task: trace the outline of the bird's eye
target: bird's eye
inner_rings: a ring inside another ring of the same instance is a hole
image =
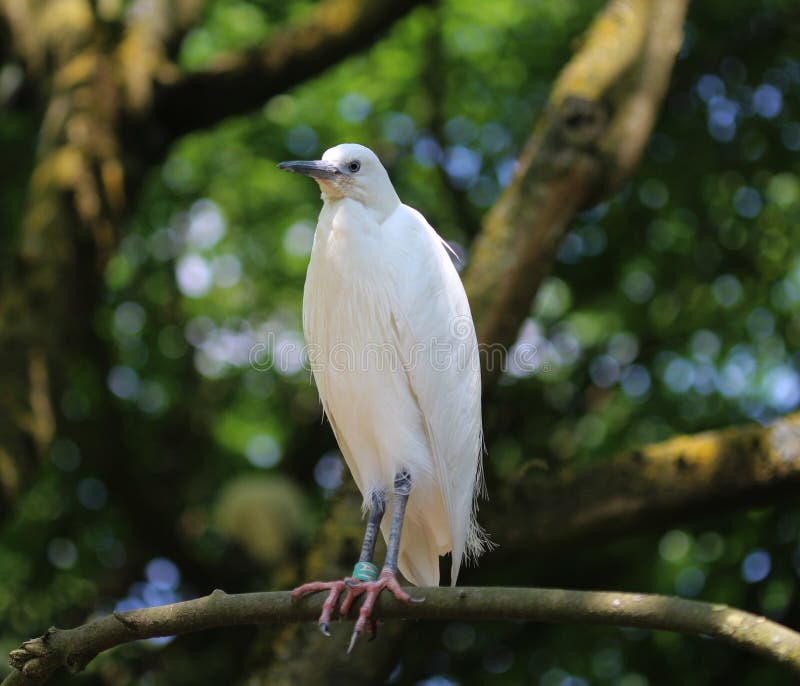
[[[348,168],[350,172],[355,173],[359,171],[361,166],[359,161],[355,160],[348,164]]]

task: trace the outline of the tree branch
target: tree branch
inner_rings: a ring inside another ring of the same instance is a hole
[[[512,342],[540,282],[551,263],[559,243],[577,213],[618,189],[631,175],[653,127],[682,38],[682,29],[688,0],[661,3],[656,0],[612,0],[589,28],[580,50],[565,67],[554,85],[547,105],[519,159],[515,176],[486,217],[464,280],[481,342],[507,345]]]
[[[800,483],[800,412],[765,427],[757,425],[706,432],[690,436],[682,436],[630,452],[612,460],[551,474],[530,465],[486,506],[483,521],[490,531],[503,532],[499,554],[512,554],[521,550],[557,551],[586,540],[669,522],[698,513],[753,506],[792,493],[796,496]],[[512,514],[525,511],[525,518]]]
[[[396,21],[427,0],[326,0],[317,6],[306,20],[277,34],[266,47],[224,57],[208,70],[186,74],[172,82],[162,84],[156,93],[154,115],[166,129],[167,139],[171,141],[186,133],[211,126],[229,116],[244,114],[262,105],[271,96],[281,93],[329,68],[335,63],[369,47]]]
[[[625,593],[525,588],[426,588],[411,590],[416,595],[424,595],[425,603],[408,605],[399,602],[388,594],[381,595],[376,608],[376,616],[389,619],[470,620],[522,620],[552,623],[570,623],[633,627],[709,636],[783,665],[800,675],[800,634],[767,619],[727,606],[663,596]],[[113,614],[67,630],[52,628],[41,637],[28,641],[11,653],[11,662],[16,670],[3,681],[2,686],[44,684],[62,665],[74,672],[82,670],[98,654],[113,647],[136,640],[236,625],[300,622],[317,619],[325,594],[318,594],[293,604],[287,591],[230,595],[218,590],[205,597],[174,604]]]

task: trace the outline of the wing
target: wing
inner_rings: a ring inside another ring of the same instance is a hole
[[[402,205],[383,225],[385,246],[392,256],[386,262],[392,267],[392,305],[399,350],[408,351],[409,357],[405,365],[407,378],[423,419],[437,477],[449,523],[452,546],[452,565],[451,582],[455,584],[463,558],[475,558],[486,548],[487,538],[475,521],[477,495],[483,492],[482,458],[481,384],[478,344],[467,298],[459,276],[447,252],[443,241],[421,214],[409,207]]]
[[[346,299],[341,296],[344,289],[341,277],[342,272],[349,271],[352,266],[346,263],[349,256],[346,246],[339,246],[332,238],[332,217],[321,214],[315,235],[304,288],[303,305],[303,327],[309,361],[324,413],[330,424],[344,459],[359,489],[364,495],[367,503],[367,495],[361,467],[357,459],[359,451],[348,443],[345,432],[340,427],[334,414],[336,396],[331,390],[331,371],[324,356],[340,341],[340,333],[337,329],[337,324],[349,325],[358,321],[355,317],[353,322],[348,322],[340,310]],[[348,420],[349,405],[340,403],[339,412],[346,415],[341,419]],[[354,224],[367,222],[366,217],[358,216],[353,219]],[[372,230],[377,231],[377,224]]]

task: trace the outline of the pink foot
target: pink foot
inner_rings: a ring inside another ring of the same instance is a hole
[[[330,636],[329,627],[333,611],[343,591],[347,588],[347,593],[340,607],[340,614],[345,617],[355,601],[362,595],[366,596],[361,606],[348,649],[348,653],[351,652],[358,638],[364,633],[365,627],[370,626],[371,641],[377,633],[377,625],[371,614],[378,596],[383,589],[388,589],[400,602],[422,602],[422,599],[414,599],[402,589],[394,573],[384,569],[376,581],[363,581],[350,577],[340,580],[325,582],[316,581],[304,584],[291,591],[291,600],[295,601],[306,595],[322,591],[329,591],[317,624],[324,635]]]
[[[394,573],[388,570],[383,570],[376,581],[361,581],[354,579],[346,579],[348,589],[347,594],[340,607],[340,613],[344,616],[348,613],[355,600],[362,595],[366,596],[359,610],[359,616],[356,622],[347,653],[351,652],[358,638],[364,633],[365,627],[369,624],[373,639],[377,629],[376,624],[371,615],[375,602],[383,589],[388,589],[400,602],[422,602],[413,598],[401,588]]]

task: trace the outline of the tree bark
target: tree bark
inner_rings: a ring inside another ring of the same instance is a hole
[[[388,619],[449,620],[475,621],[486,620],[509,620],[633,627],[708,636],[781,664],[800,675],[800,634],[767,619],[721,604],[713,604],[672,597],[626,593],[524,588],[411,588],[412,595],[426,598],[421,604],[405,604],[384,593],[376,603],[375,616]],[[243,624],[286,623],[313,620],[319,615],[324,594],[318,594],[293,604],[288,592],[257,593],[230,595],[218,590],[205,597],[179,603],[109,615],[73,629],[64,630],[52,628],[43,636],[26,642],[11,654],[11,662],[17,670],[4,680],[2,686],[44,684],[63,665],[73,672],[80,671],[102,651],[131,641]]]

